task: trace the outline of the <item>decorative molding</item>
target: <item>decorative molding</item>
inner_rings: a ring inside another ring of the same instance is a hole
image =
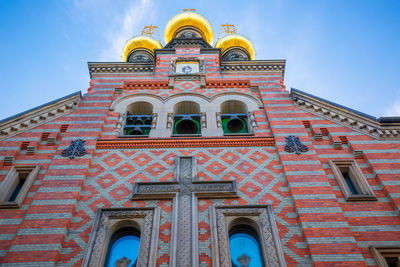
[[[230,138],[226,137],[221,137],[209,138],[205,137],[181,138],[163,138],[133,139],[127,140],[111,139],[107,140],[103,139],[98,140],[96,146],[97,149],[143,149],[166,148],[193,147],[252,147],[275,146],[275,141],[273,137],[239,137],[235,136]]]
[[[400,139],[400,118],[395,118],[391,121],[384,117],[377,119],[374,117],[328,101],[303,92],[299,90],[292,88],[290,92],[295,104],[301,109],[347,127],[380,140],[391,139]]]
[[[120,228],[126,226],[129,222],[133,225],[138,225],[140,228],[140,247],[137,266],[156,266],[156,258],[158,238],[159,222],[160,219],[159,208],[98,208],[96,216],[84,258],[81,266],[104,266],[105,257],[111,236],[115,232]]]
[[[197,165],[195,157],[191,156],[185,156],[183,157],[177,157],[175,163],[175,177],[174,181],[168,182],[140,182],[134,184],[132,196],[132,200],[145,200],[152,199],[156,200],[173,198],[173,217],[171,239],[170,262],[170,266],[198,266],[198,248],[197,243],[198,239],[197,226],[198,225],[197,198],[238,198],[236,181],[197,181]]]
[[[337,159],[333,160],[329,160],[328,163],[331,168],[332,172],[334,176],[337,181],[346,201],[376,201],[377,199],[372,189],[357,163],[355,160],[346,160]],[[357,193],[353,194],[345,180],[343,172],[346,172],[349,178],[353,184]]]
[[[149,72],[153,72],[154,70],[154,64],[142,64],[136,63],[116,62],[89,62],[88,65],[89,72],[91,78],[93,74],[104,73],[132,73],[136,72],[138,73]]]
[[[210,214],[211,216],[211,231],[213,262],[212,266],[221,267],[231,267],[231,259],[229,245],[229,237],[228,235],[230,228],[237,220],[245,223],[251,222],[255,227],[260,239],[263,257],[267,266],[286,267],[283,252],[271,205],[243,205],[235,206],[231,206],[212,206]]]
[[[240,80],[220,79],[212,79],[214,80],[207,79],[206,84],[206,88],[224,88],[228,87],[241,88],[246,88],[251,87],[250,81],[248,80]]]
[[[284,60],[253,60],[249,61],[229,61],[221,62],[221,67],[220,65],[221,70],[223,73],[230,72],[257,72],[262,71],[266,72],[267,71],[280,72],[284,73],[285,69],[285,65],[286,61]]]
[[[43,105],[37,107],[15,115],[11,117],[4,119],[0,121],[0,141],[16,135],[33,128],[65,115],[75,111],[81,99],[81,91],[74,93],[47,103]]]
[[[174,38],[167,44],[161,49],[154,49],[157,50],[167,50],[175,48],[177,46],[198,46],[198,45],[202,48],[213,48],[207,42],[207,41],[202,38],[198,37],[200,38]]]
[[[15,165],[9,170],[6,176],[0,185],[0,209],[7,209],[20,208],[32,185],[34,181],[40,170],[40,166],[35,166]],[[14,192],[16,188],[21,181],[21,179],[24,180],[22,187],[18,193],[14,200],[10,201],[10,198]],[[19,176],[23,174],[28,174],[26,178],[21,177]]]
[[[147,81],[125,81],[124,86],[123,84],[123,89],[127,90],[134,89],[168,89],[168,80],[162,81],[153,80],[149,80]]]

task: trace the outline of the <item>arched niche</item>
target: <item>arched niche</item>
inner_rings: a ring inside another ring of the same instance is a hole
[[[200,105],[192,101],[183,101],[175,104],[174,109],[173,135],[201,135],[201,124]]]
[[[149,136],[151,129],[155,127],[157,122],[157,114],[163,111],[159,109],[162,108],[163,104],[162,100],[156,96],[148,94],[133,94],[121,98],[111,104],[110,110],[119,113],[116,131],[120,136]]]
[[[174,114],[199,114],[200,112],[200,108],[199,104],[192,101],[181,101],[183,102],[178,102],[174,107]]]
[[[221,104],[221,112],[222,114],[241,113],[246,113],[248,112],[246,104],[240,101],[234,100],[227,100]]]
[[[161,97],[155,95],[149,94],[131,94],[118,99],[112,103],[110,107],[110,111],[121,113],[121,112],[126,113],[127,110],[130,105],[137,102],[145,102],[151,104],[153,108],[153,113],[159,111],[159,108],[163,106],[164,102]]]
[[[227,100],[221,104],[221,126],[223,131],[225,135],[238,134],[249,134],[251,128],[249,122],[248,112],[247,105],[241,101],[233,100]]]
[[[226,101],[232,100],[239,101],[243,103],[247,106],[247,112],[251,112],[258,109],[262,109],[263,107],[261,100],[251,95],[245,93],[231,92],[227,92],[219,94],[218,94],[214,96],[210,99],[213,104],[218,105],[221,107],[221,104]]]
[[[153,113],[153,106],[151,103],[143,101],[136,101],[138,102],[131,103],[127,108],[127,114],[138,115],[152,115]]]

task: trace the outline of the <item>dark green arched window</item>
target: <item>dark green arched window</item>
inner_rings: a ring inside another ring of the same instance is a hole
[[[229,243],[231,259],[232,267],[261,267],[265,266],[262,255],[261,245],[256,231],[252,227],[248,225],[235,225],[229,232]]]
[[[140,241],[140,234],[135,228],[131,227],[127,227],[118,230],[117,232],[112,235],[109,246],[105,263],[105,267],[126,266],[133,267],[137,266],[137,262],[138,258]]]

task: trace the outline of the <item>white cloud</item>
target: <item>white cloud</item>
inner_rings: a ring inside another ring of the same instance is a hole
[[[110,30],[105,33],[107,41],[106,47],[101,51],[100,58],[101,61],[121,61],[121,56],[122,50],[127,40],[134,36],[139,34],[144,25],[151,24],[156,16],[156,11],[153,7],[153,0],[140,0],[132,3],[127,9],[121,20],[119,15],[114,19],[117,21],[110,21],[117,27],[111,27]]]
[[[393,104],[385,109],[384,116],[400,116],[400,100],[396,100]]]

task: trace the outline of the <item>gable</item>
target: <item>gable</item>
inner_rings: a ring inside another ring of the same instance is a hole
[[[296,106],[303,110],[307,111],[326,119],[345,126],[359,132],[380,140],[393,139],[400,139],[400,117],[384,117],[376,118],[372,116],[346,107],[326,100],[301,91],[293,88],[291,88],[291,96]]]

